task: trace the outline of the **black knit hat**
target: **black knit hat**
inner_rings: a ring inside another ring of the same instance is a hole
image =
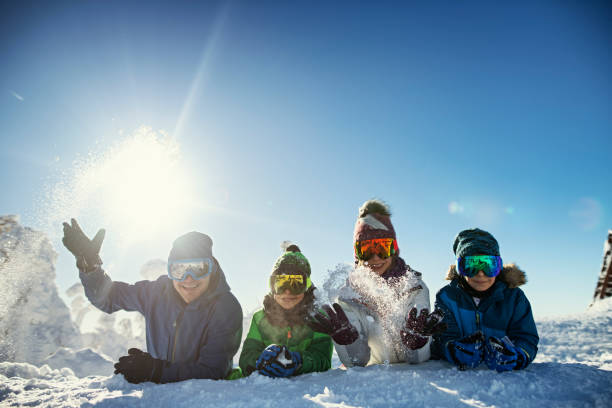
[[[196,231],[192,231],[177,238],[174,242],[168,257],[168,262],[178,260],[205,258],[213,258],[212,251],[212,239],[207,235]]]
[[[457,257],[461,257],[479,255],[489,255],[498,256],[500,255],[499,246],[497,240],[489,232],[476,228],[464,230],[458,233],[453,244],[453,251]]]

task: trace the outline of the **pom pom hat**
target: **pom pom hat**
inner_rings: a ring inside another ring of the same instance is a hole
[[[301,252],[298,246],[287,241],[280,245],[284,250],[284,252],[276,261],[272,269],[271,276],[280,275],[302,275],[306,284],[306,288],[310,288],[312,284],[310,280],[311,268],[307,259]],[[270,281],[270,287],[273,292],[273,278]]]
[[[396,237],[396,233],[390,219],[391,213],[387,204],[380,200],[376,199],[372,199],[365,202],[359,209],[359,214],[355,226],[353,243],[360,241],[382,238],[391,238],[397,241]],[[394,253],[399,255],[399,249]]]

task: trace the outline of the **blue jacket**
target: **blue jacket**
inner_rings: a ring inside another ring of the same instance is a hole
[[[113,282],[107,274],[100,268],[90,273],[80,272],[80,277],[85,289],[86,296],[96,307],[105,312],[112,313],[118,310],[138,311],[145,316],[147,351],[155,358],[165,360],[162,373],[161,382],[165,383],[196,378],[215,379],[225,378],[232,368],[232,360],[239,347],[241,339],[243,313],[240,305],[230,290],[222,270],[217,263],[217,269],[211,277],[208,289],[197,299],[187,304],[174,289],[172,282],[167,276],[161,276],[155,281],[140,281],[132,285],[122,282]]]
[[[514,265],[505,265],[501,273],[497,278],[490,296],[481,300],[477,307],[472,297],[459,286],[459,276],[452,266],[446,279],[451,279],[450,283],[439,290],[436,296],[435,307],[441,309],[444,313],[444,321],[448,327],[444,333],[434,336],[432,346],[432,353],[439,358],[447,358],[444,352],[447,342],[463,338],[479,330],[483,332],[487,338],[493,336],[499,338],[506,336],[518,347],[522,348],[527,354],[529,363],[535,358],[539,339],[530,304],[523,291],[517,287],[526,282],[524,273]]]

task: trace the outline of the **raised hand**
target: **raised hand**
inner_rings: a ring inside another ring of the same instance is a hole
[[[155,359],[151,355],[136,348],[132,348],[128,350],[128,355],[120,357],[118,362],[114,364],[115,369],[114,374],[122,374],[128,382],[136,384],[138,383],[150,381],[156,383],[160,383],[163,364],[163,360]]]
[[[330,335],[335,342],[340,345],[346,345],[351,344],[356,341],[359,336],[358,332],[348,319],[343,309],[338,303],[333,303],[333,309],[328,305],[324,305],[323,308],[325,313],[319,312],[316,313],[313,319],[309,320],[307,323],[312,330]]]
[[[524,368],[528,360],[524,351],[520,347],[516,347],[506,336],[501,339],[494,337],[490,337],[486,342],[484,353],[484,359],[489,369],[494,369],[499,372],[507,371]]]
[[[105,236],[105,229],[100,229],[91,241],[84,233],[75,219],[71,219],[71,225],[65,222],[63,224],[63,229],[64,235],[62,241],[65,247],[74,255],[77,260],[77,266],[81,269],[89,271],[102,264],[102,260],[99,256],[100,249]]]
[[[426,345],[429,336],[446,330],[447,325],[442,322],[443,316],[443,312],[439,309],[434,310],[431,314],[428,309],[422,309],[417,318],[417,308],[413,307],[410,311],[406,319],[405,326],[400,332],[402,341],[409,349],[414,350],[421,348]]]
[[[448,342],[446,347],[451,360],[458,366],[460,370],[464,370],[467,368],[475,368],[483,361],[484,353],[484,344],[485,339],[484,335],[480,330],[474,333],[461,339]]]
[[[263,375],[271,377],[288,377],[294,374],[302,366],[302,359],[299,352],[290,351],[286,346],[281,346],[273,344],[265,348],[256,362],[256,369]]]

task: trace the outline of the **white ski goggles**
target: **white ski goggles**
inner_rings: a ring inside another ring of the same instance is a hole
[[[202,258],[198,259],[178,260],[168,262],[168,277],[173,280],[181,282],[185,280],[189,274],[194,280],[199,280],[204,278],[212,272],[214,263],[212,259],[208,258]]]

